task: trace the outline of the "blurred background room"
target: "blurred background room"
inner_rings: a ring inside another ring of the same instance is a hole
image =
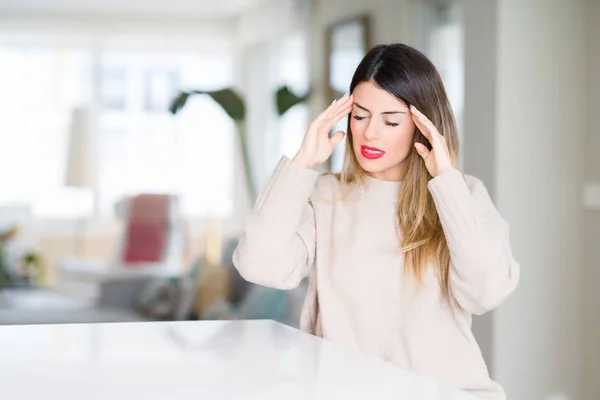
[[[600,236],[600,126],[595,116],[600,108],[600,0],[105,0],[0,0],[0,325],[23,324],[220,319],[273,319],[297,328],[306,283],[289,293],[244,282],[232,266],[231,255],[255,199],[281,155],[294,156],[310,120],[336,97],[346,93],[354,69],[367,50],[375,44],[402,42],[422,50],[440,70],[456,116],[461,138],[461,169],[482,179],[498,209],[511,225],[511,244],[522,271],[519,289],[495,311],[475,319],[473,328],[493,378],[504,386],[510,400],[592,400],[600,398]],[[323,170],[339,171],[343,154],[342,145]]]

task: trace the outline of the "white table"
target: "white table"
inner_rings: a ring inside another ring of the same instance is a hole
[[[0,395],[2,399],[36,400],[41,399],[82,400],[86,399],[123,400],[139,399],[150,400],[208,399],[225,400],[359,399],[466,400],[473,397],[444,387],[432,381],[407,372],[381,360],[364,355],[271,321],[224,321],[193,322],[0,326]]]

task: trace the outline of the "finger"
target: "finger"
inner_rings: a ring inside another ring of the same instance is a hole
[[[415,120],[415,124],[419,130],[430,144],[433,146],[435,141],[434,140],[433,136],[431,134],[428,130],[426,126],[425,126],[421,123],[419,121]]]
[[[352,108],[352,103],[347,103],[346,107],[337,109],[335,113],[330,114],[326,119],[321,122],[325,125],[326,129],[330,129],[335,125],[338,123],[346,116],[351,112]]]
[[[335,115],[334,114],[331,118],[334,124],[338,123],[339,121],[345,117],[351,112],[352,108],[351,103],[344,108],[339,110],[338,111]]]
[[[417,115],[418,114],[412,113],[412,118],[415,125],[419,130],[428,140],[431,144],[433,142],[433,138],[427,127],[422,123]]]
[[[348,93],[338,100],[334,100],[331,106],[323,112],[322,117],[321,115],[315,120],[321,127],[325,127],[327,130],[331,130],[331,128],[341,120],[343,116],[348,114],[351,110],[353,99],[352,95],[348,94]]]
[[[422,134],[427,138],[432,145],[433,145],[434,138],[432,134],[429,129],[429,127],[425,125],[423,120],[421,116],[422,115],[415,107],[411,105],[410,108],[413,121]]]
[[[333,135],[331,136],[330,141],[333,147],[337,146],[342,140],[344,138],[345,134],[343,131],[338,131]]]
[[[430,152],[425,145],[421,144],[423,143],[416,142],[415,145],[416,150],[419,155],[425,160],[427,159],[430,154]]]
[[[334,99],[331,104],[318,115],[315,119],[315,121],[321,121],[327,119],[331,114],[337,107],[336,107],[338,103],[338,99]]]
[[[331,104],[324,110],[321,112],[315,120],[317,121],[321,121],[327,119],[330,115],[333,109],[334,109],[337,102],[337,100],[333,100]]]
[[[443,139],[443,136],[439,132],[433,123],[421,112],[413,106],[411,106],[414,111],[414,114],[416,114],[417,119],[421,126],[423,126],[423,130],[426,130],[429,135],[431,136],[434,141]]]
[[[348,92],[340,99],[338,103],[340,103],[342,107],[343,106],[348,105],[346,104],[352,103],[354,99],[352,94]]]
[[[347,92],[343,97],[337,100],[328,115],[330,117],[331,117],[337,114],[342,110],[346,108],[351,104],[353,100],[351,95]]]
[[[426,132],[426,137],[430,142],[432,147],[437,148],[441,152],[448,155],[449,153],[448,147],[446,142],[446,138],[442,135],[439,132],[435,126],[425,115],[421,113],[417,110],[417,113],[421,115],[417,118],[420,120],[420,127],[421,132]]]

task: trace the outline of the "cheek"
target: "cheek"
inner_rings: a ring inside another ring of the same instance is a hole
[[[352,146],[355,152],[358,152],[361,146],[365,142],[364,137],[364,129],[362,125],[359,121],[352,119],[350,123],[350,129],[352,133]]]
[[[350,122],[350,128],[352,132],[353,138],[362,137],[363,130],[360,123],[353,118],[352,118]]]
[[[415,128],[414,124],[411,120],[408,124],[408,122],[400,125],[400,126],[395,128],[393,132],[388,136],[388,140],[390,144],[397,148],[404,148],[409,147],[412,145]]]

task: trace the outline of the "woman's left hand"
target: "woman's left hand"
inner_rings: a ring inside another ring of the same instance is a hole
[[[415,124],[419,129],[422,134],[426,137],[432,146],[431,150],[421,143],[415,143],[416,150],[423,159],[426,167],[431,176],[435,178],[453,167],[450,156],[445,137],[440,134],[432,122],[423,114],[412,105],[410,107],[412,117]]]

